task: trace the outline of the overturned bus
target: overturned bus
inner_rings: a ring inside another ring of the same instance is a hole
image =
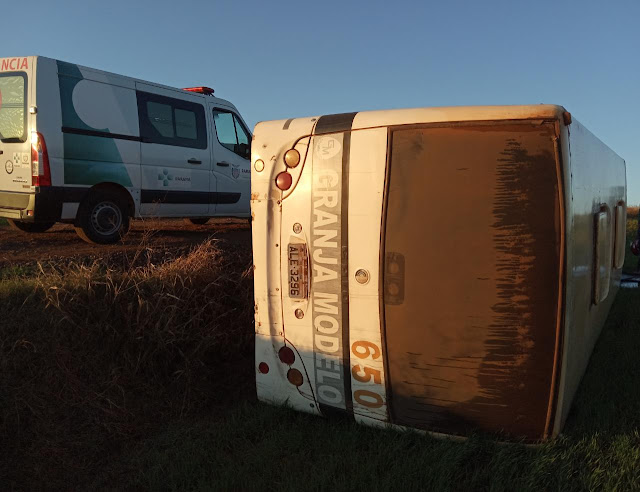
[[[363,424],[412,428],[461,437],[477,431],[536,442],[557,435],[562,429],[581,378],[619,286],[625,249],[626,187],[625,162],[558,105],[525,106],[428,108],[364,112],[263,122],[256,125],[252,150],[252,195],[257,391],[260,400],[324,416],[342,414]]]

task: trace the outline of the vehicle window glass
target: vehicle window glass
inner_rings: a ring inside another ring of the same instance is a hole
[[[26,137],[25,133],[25,113],[26,103],[25,92],[26,80],[24,76],[20,75],[0,75],[0,138],[3,141],[25,141]]]
[[[236,131],[238,139],[238,143],[241,144],[248,144],[249,142],[249,138],[242,125],[239,121],[237,117],[234,117],[236,125]]]
[[[174,137],[172,108],[170,105],[149,101],[147,104],[147,112],[149,120],[155,129],[164,137]]]
[[[228,149],[235,152],[237,142],[237,138],[232,114],[228,112],[214,111],[214,119],[217,137],[221,144]]]
[[[180,109],[176,109],[175,114],[176,136],[180,138],[197,139],[196,115],[191,111]]]
[[[249,147],[250,138],[249,136],[240,122],[240,120],[234,115],[238,145],[237,153],[245,158],[249,158],[250,146]]]
[[[594,261],[595,259],[593,282],[594,280],[594,304],[598,304],[607,298],[609,292],[612,262],[611,253],[611,218],[609,208],[605,205],[595,216],[595,248]]]
[[[618,269],[622,268],[624,263],[625,251],[626,218],[626,204],[621,200],[615,208],[615,232],[614,255],[614,267]]]
[[[207,127],[204,106],[196,102],[139,91],[137,93],[140,134],[143,143],[152,143],[202,149],[207,149]]]

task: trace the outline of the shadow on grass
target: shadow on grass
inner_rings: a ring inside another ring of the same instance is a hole
[[[245,383],[253,378],[252,287],[250,252],[209,240],[175,258],[161,250],[155,255],[145,247],[117,259],[96,259],[78,263],[61,262],[38,265],[35,273],[10,268],[0,283],[0,490],[82,489],[132,442],[154,435],[181,418],[216,414],[217,408],[251,397],[254,387]]]
[[[141,444],[123,456],[117,467],[137,487],[168,490],[238,489],[245,490],[323,490],[327,489],[352,490],[362,488],[377,490],[557,490],[640,489],[640,392],[638,386],[637,356],[640,352],[640,293],[635,290],[620,290],[580,388],[563,435],[538,447],[528,447],[521,444],[502,445],[485,436],[474,436],[462,443],[441,440],[411,432],[381,431],[346,422],[334,422],[253,402],[232,407],[223,418],[171,424],[167,431]],[[96,484],[104,488],[112,483],[103,475]]]

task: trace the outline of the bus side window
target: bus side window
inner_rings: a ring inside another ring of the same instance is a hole
[[[618,269],[622,268],[624,262],[625,254],[626,228],[626,205],[624,201],[619,201],[615,208],[615,235],[614,242],[615,240],[614,253],[614,268]]]
[[[611,254],[612,250],[611,243],[612,236],[610,227],[611,221],[609,208],[604,204],[598,213],[595,214],[594,228],[595,236],[593,284],[594,289],[593,294],[594,304],[598,304],[604,300],[608,296],[612,262]]]

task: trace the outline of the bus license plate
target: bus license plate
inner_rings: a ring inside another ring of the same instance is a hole
[[[307,268],[307,258],[306,245],[298,243],[290,243],[288,246],[288,261],[289,283],[289,297],[296,299],[307,298],[307,277],[308,273]]]

